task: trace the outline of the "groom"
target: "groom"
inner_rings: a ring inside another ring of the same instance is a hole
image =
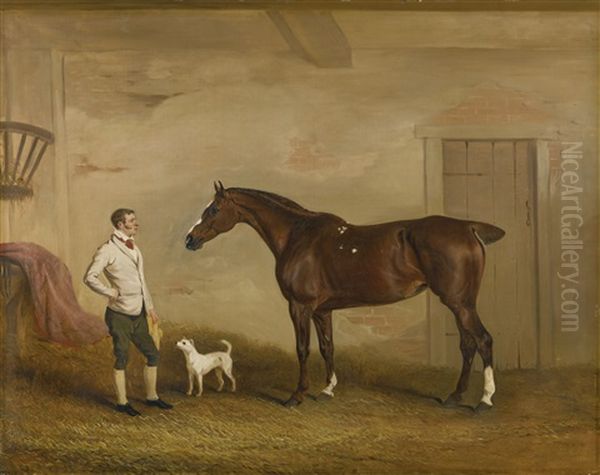
[[[146,405],[170,410],[172,406],[159,398],[156,391],[157,371],[159,352],[148,330],[147,315],[156,323],[158,319],[144,276],[142,254],[133,239],[139,227],[134,210],[121,208],[115,211],[110,218],[115,229],[110,239],[97,250],[84,278],[84,282],[94,291],[108,298],[105,320],[113,340],[114,354],[116,358],[113,375],[117,399],[117,410],[134,417],[141,414],[129,404],[126,393],[125,369],[127,364],[129,345],[131,341],[147,359],[147,364],[144,368],[144,379],[146,390]],[[106,286],[99,278],[100,274],[104,274],[110,286]]]

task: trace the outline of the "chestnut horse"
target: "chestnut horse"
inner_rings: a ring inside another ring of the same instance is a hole
[[[189,250],[198,250],[207,242],[241,222],[248,224],[258,232],[276,258],[275,274],[282,293],[289,303],[289,312],[294,326],[299,367],[299,382],[285,406],[293,406],[302,402],[308,389],[307,360],[309,353],[310,321],[314,323],[318,337],[320,350],[326,365],[326,386],[321,394],[331,397],[337,382],[333,361],[332,310],[352,307],[388,304],[414,296],[429,287],[453,313],[460,333],[460,348],[463,358],[462,370],[456,388],[444,402],[448,405],[457,405],[467,387],[475,351],[481,356],[484,368],[484,390],[478,409],[490,408],[495,390],[492,366],[492,338],[481,322],[476,309],[476,301],[484,268],[485,255],[484,244],[491,244],[504,236],[504,230],[489,224],[437,216],[365,226],[355,226],[332,214],[311,211],[286,198],[267,192],[241,188],[224,188],[220,181],[215,187],[214,199],[203,212],[200,219],[187,234],[185,244]]]

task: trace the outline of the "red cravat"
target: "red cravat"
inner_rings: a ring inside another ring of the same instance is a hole
[[[119,236],[115,236],[124,243],[125,243],[126,247],[132,250],[134,249],[134,243],[133,239],[129,239],[125,240],[119,237]]]

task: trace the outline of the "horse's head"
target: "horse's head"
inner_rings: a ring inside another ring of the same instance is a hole
[[[187,249],[192,250],[197,250],[201,248],[204,243],[210,241],[218,235],[228,231],[234,227],[239,221],[239,216],[234,203],[229,197],[228,191],[225,189],[220,181],[214,184],[215,190],[214,198],[203,212],[198,222],[191,228],[186,237],[185,244]]]

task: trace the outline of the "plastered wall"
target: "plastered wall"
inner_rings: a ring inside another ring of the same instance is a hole
[[[2,18],[5,87],[2,118],[29,122],[54,131],[56,143],[45,158],[35,178],[35,197],[28,202],[3,206],[3,235],[11,240],[36,241],[63,258],[72,271],[81,305],[100,314],[105,303],[80,282],[93,252],[110,234],[109,214],[122,205],[136,210],[141,224],[139,241],[159,314],[166,320],[193,322],[240,333],[290,349],[294,346],[287,305],[276,286],[273,257],[251,228],[240,225],[194,254],[184,249],[183,238],[212,197],[214,179],[230,186],[257,188],[282,194],[311,209],[333,212],[358,225],[421,216],[426,210],[423,141],[415,136],[414,127],[463,101],[480,87],[513,89],[547,112],[543,119],[557,124],[574,122],[576,134],[592,144],[595,136],[596,19],[592,14],[525,13],[399,13],[337,12],[334,16],[352,48],[353,68],[319,68],[293,53],[264,12],[145,11],[133,12],[4,12]],[[340,312],[335,320],[337,344],[381,344],[401,357],[427,361],[427,315],[424,295],[395,305]]]

